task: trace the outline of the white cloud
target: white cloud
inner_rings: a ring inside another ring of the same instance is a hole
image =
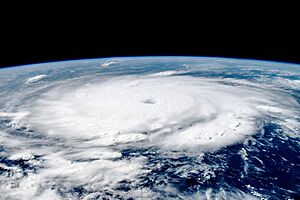
[[[114,64],[121,62],[117,60],[108,60],[101,64],[102,67],[107,67]]]
[[[26,84],[34,83],[39,81],[48,76],[43,74],[42,75],[38,75],[27,79]]]

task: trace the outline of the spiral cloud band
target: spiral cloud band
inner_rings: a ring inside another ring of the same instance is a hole
[[[68,85],[47,92],[31,106],[26,110],[29,114],[26,118],[26,123],[44,133],[69,138],[84,138],[95,144],[103,146],[109,146],[128,143],[143,142],[147,144],[173,150],[198,150],[217,149],[227,145],[234,144],[247,136],[256,132],[261,119],[279,114],[286,119],[292,119],[296,112],[294,108],[298,106],[294,99],[270,88],[266,89],[246,82],[236,82],[232,80],[227,80],[225,85],[220,79],[202,79],[182,76],[176,77],[149,77],[128,76],[114,78],[98,83],[93,83],[81,86],[68,88]]]

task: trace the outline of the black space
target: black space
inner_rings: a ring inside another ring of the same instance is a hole
[[[199,35],[199,36],[184,34],[182,38],[163,36],[148,37],[144,36],[118,37],[104,37],[100,35],[98,39],[96,36],[91,37],[84,35],[83,38],[62,38],[50,39],[44,38],[40,40],[36,40],[32,39],[23,41],[13,42],[5,46],[1,46],[1,56],[0,67],[53,61],[77,59],[122,56],[171,55],[202,56],[232,57],[239,58],[246,58],[300,63],[300,46],[299,41],[287,40],[286,42],[276,41],[260,38],[252,39],[254,38],[237,39],[232,36],[228,37],[208,36]]]
[[[40,15],[43,11],[35,15],[28,17],[26,13],[1,25],[0,54],[0,67],[5,67],[28,64],[56,61],[78,59],[123,56],[162,56],[166,55],[197,56],[208,56],[242,58],[279,61],[284,62],[300,63],[300,34],[297,26],[297,13],[289,19],[285,18],[286,14],[280,10],[273,15],[263,16],[259,13],[265,14],[266,10],[262,9],[260,13],[253,10],[247,11],[242,10],[238,12],[234,9],[222,12],[211,10],[203,15],[204,8],[200,9],[182,11],[177,9],[170,14],[163,10],[144,10],[132,13],[126,10],[120,13],[112,13],[108,12],[102,13],[104,9],[100,7],[93,11],[89,11],[89,17],[85,18],[87,12],[77,12],[70,14],[65,14],[66,18],[57,17],[57,11],[52,11],[48,18],[40,19]]]

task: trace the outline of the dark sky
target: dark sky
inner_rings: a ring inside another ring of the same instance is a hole
[[[300,35],[296,22],[283,17],[284,14],[279,12],[276,16],[267,16],[263,18],[254,11],[244,13],[244,11],[232,12],[229,18],[227,14],[231,11],[224,11],[214,19],[215,11],[201,15],[201,10],[184,12],[174,11],[172,15],[165,14],[164,18],[156,17],[157,11],[152,10],[145,14],[141,11],[128,16],[126,11],[122,12],[114,19],[110,13],[101,14],[101,8],[97,12],[93,12],[93,21],[82,17],[87,13],[77,13],[66,18],[55,17],[55,21],[51,19],[58,14],[53,11],[48,19],[41,19],[39,14],[29,17],[25,14],[14,20],[6,21],[5,25],[2,24],[0,46],[0,67],[4,67],[27,64],[44,62],[88,58],[94,58],[120,56],[168,55],[207,56],[245,58],[300,63]],[[151,16],[140,20],[140,14]],[[186,18],[187,13],[193,13]]]
[[[176,35],[172,35],[168,36],[169,33],[155,33],[155,35],[142,35],[121,36],[119,35],[107,36],[103,34],[89,36],[88,34],[84,34],[82,38],[70,36],[70,39],[65,35],[62,37],[52,37],[48,36],[43,38],[35,38],[31,37],[25,38],[12,38],[13,41],[1,46],[1,56],[0,65],[1,67],[25,64],[54,61],[76,59],[121,56],[167,55],[207,56],[246,58],[300,63],[300,44],[297,38],[283,40],[272,40],[266,36],[262,37],[257,36],[253,37],[248,36],[244,38],[237,36],[217,35],[209,36],[202,34],[191,34],[185,33],[180,37]]]

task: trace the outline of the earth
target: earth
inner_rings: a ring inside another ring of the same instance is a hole
[[[300,199],[300,65],[263,61],[221,58],[193,57],[129,57],[127,58],[110,58],[47,63],[0,69],[0,199],[82,199],[86,200],[95,199]]]

